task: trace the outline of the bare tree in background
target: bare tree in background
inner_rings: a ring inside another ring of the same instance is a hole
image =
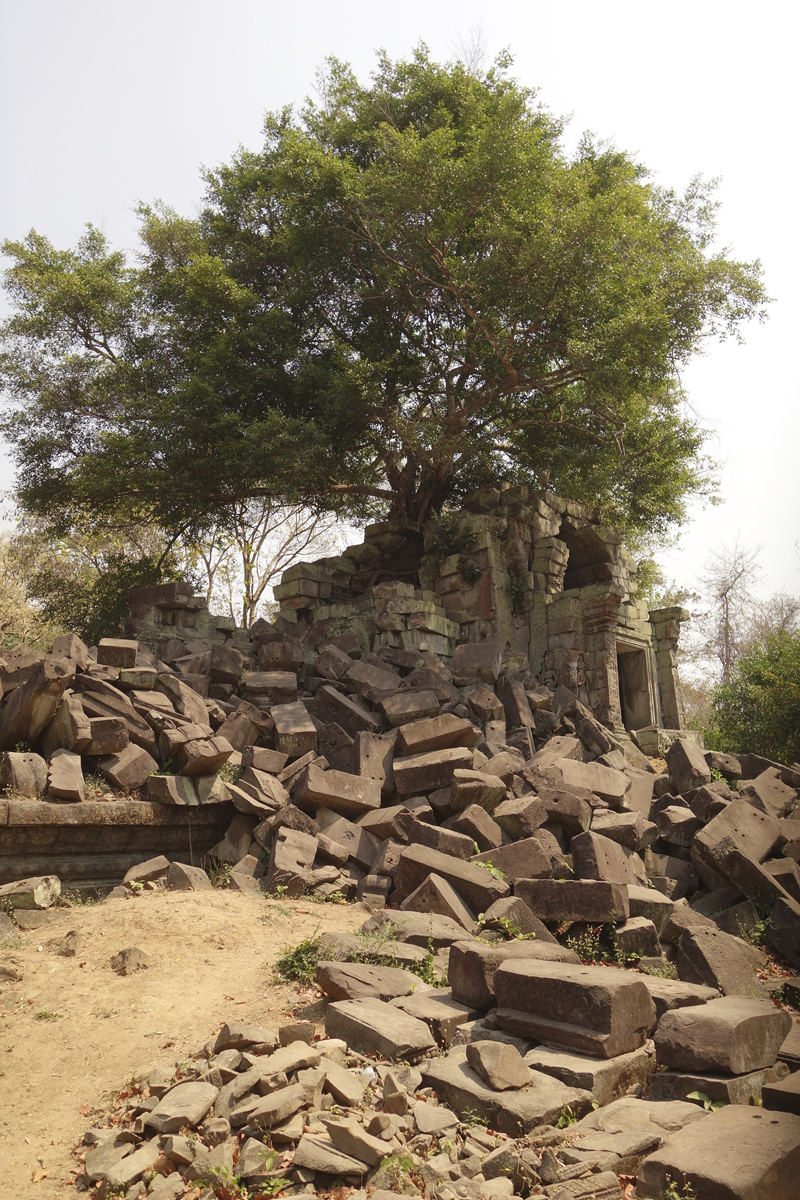
[[[724,546],[710,556],[701,583],[710,600],[710,609],[701,619],[701,629],[709,655],[718,661],[723,683],[729,679],[736,660],[743,648],[752,623],[756,606],[752,591],[761,575],[757,560],[762,548],[743,545],[737,539],[731,548]]]
[[[203,537],[184,541],[180,551],[195,574],[203,579],[207,601],[212,609],[224,608],[239,625],[249,629],[260,615],[273,616],[273,607],[265,596],[293,563],[302,559],[336,553],[339,548],[343,527],[339,518],[294,506],[283,506],[262,499],[238,503],[233,506],[229,523],[212,527]]]

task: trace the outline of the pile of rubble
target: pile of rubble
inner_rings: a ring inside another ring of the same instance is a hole
[[[214,853],[240,891],[360,898],[374,911],[361,936],[329,935],[320,945],[316,981],[329,1000],[323,1042],[304,1027],[272,1032],[225,1029],[192,1079],[150,1079],[133,1101],[131,1130],[90,1134],[99,1144],[86,1155],[86,1184],[100,1184],[100,1194],[144,1195],[143,1178],[156,1171],[148,1196],[173,1197],[212,1168],[274,1195],[276,1172],[291,1171],[290,1191],[327,1190],[332,1181],[454,1200],[490,1200],[526,1190],[556,1197],[619,1197],[619,1176],[639,1174],[639,1196],[662,1197],[669,1178],[692,1181],[698,1195],[790,1197],[800,1159],[800,1074],[788,1074],[796,1028],[770,997],[786,980],[754,943],[762,942],[800,968],[800,769],[745,755],[704,754],[691,735],[675,737],[664,762],[649,760],[630,738],[607,730],[566,688],[543,688],[523,670],[505,672],[499,642],[459,644],[450,660],[388,646],[365,654],[351,633],[312,646],[262,622],[250,643],[166,647],[162,661],[138,643],[107,638],[91,651],[75,638],[59,639],[51,654],[6,656],[0,729],[2,783],[11,793],[81,801],[86,767],[118,788],[166,805],[229,804],[239,810]],[[161,857],[129,870],[117,894],[133,895],[140,886],[210,887],[203,869]],[[44,907],[57,896],[57,879],[6,884],[0,895],[21,906]],[[364,962],[364,937],[391,942],[391,968]],[[728,1107],[710,1112],[686,1099],[692,1092]],[[264,1139],[285,1157],[277,1169],[264,1149]],[[178,1134],[199,1127],[202,1143]]]

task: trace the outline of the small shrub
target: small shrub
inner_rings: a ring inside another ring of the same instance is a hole
[[[461,552],[467,548],[470,538],[459,534],[458,525],[458,517],[456,513],[444,512],[433,517],[431,523],[431,539],[435,548],[445,558]]]
[[[474,863],[478,866],[486,870],[495,878],[499,880],[505,880],[506,876],[504,872],[492,864],[491,860],[486,860],[488,861]]]
[[[527,594],[528,588],[527,581],[521,576],[513,576],[509,578],[507,589],[509,594],[514,601],[519,601],[524,599]]]
[[[316,966],[320,956],[321,936],[318,934],[305,939],[295,946],[285,948],[275,965],[275,974],[282,980],[289,982],[296,982],[308,985],[314,983]]]
[[[213,888],[228,888],[231,884],[233,868],[232,865],[215,858],[209,858],[207,866],[207,872]]]
[[[231,761],[227,761],[220,769],[218,773],[219,778],[225,782],[233,784],[238,783],[242,773],[242,768],[234,765]]]
[[[483,569],[475,563],[465,558],[461,557],[458,561],[458,572],[465,583],[470,586],[477,582],[483,573]]]

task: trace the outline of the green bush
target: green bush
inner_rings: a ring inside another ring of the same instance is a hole
[[[777,762],[789,764],[800,760],[800,633],[780,632],[767,636],[763,645],[756,646],[743,655],[736,665],[729,681],[718,685],[713,692],[711,728],[704,733],[707,748],[734,753],[755,753]]]

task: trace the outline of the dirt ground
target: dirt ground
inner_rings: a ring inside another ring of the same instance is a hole
[[[104,1106],[103,1095],[122,1088],[136,1072],[189,1059],[229,1019],[273,1027],[290,1013],[318,1019],[323,1009],[315,993],[275,981],[271,970],[283,947],[295,944],[316,931],[354,930],[370,915],[364,906],[263,899],[216,890],[197,893],[145,892],[133,899],[54,909],[46,929],[19,933],[18,944],[0,951],[0,962],[13,957],[24,973],[13,999],[24,998],[9,1010],[7,994],[0,1009],[0,1174],[3,1195],[12,1200],[47,1200],[72,1195],[73,1148]],[[110,968],[110,957],[131,945],[144,951],[151,966],[128,977],[119,977]],[[72,930],[80,932],[84,940],[75,958],[56,957],[45,945]]]

